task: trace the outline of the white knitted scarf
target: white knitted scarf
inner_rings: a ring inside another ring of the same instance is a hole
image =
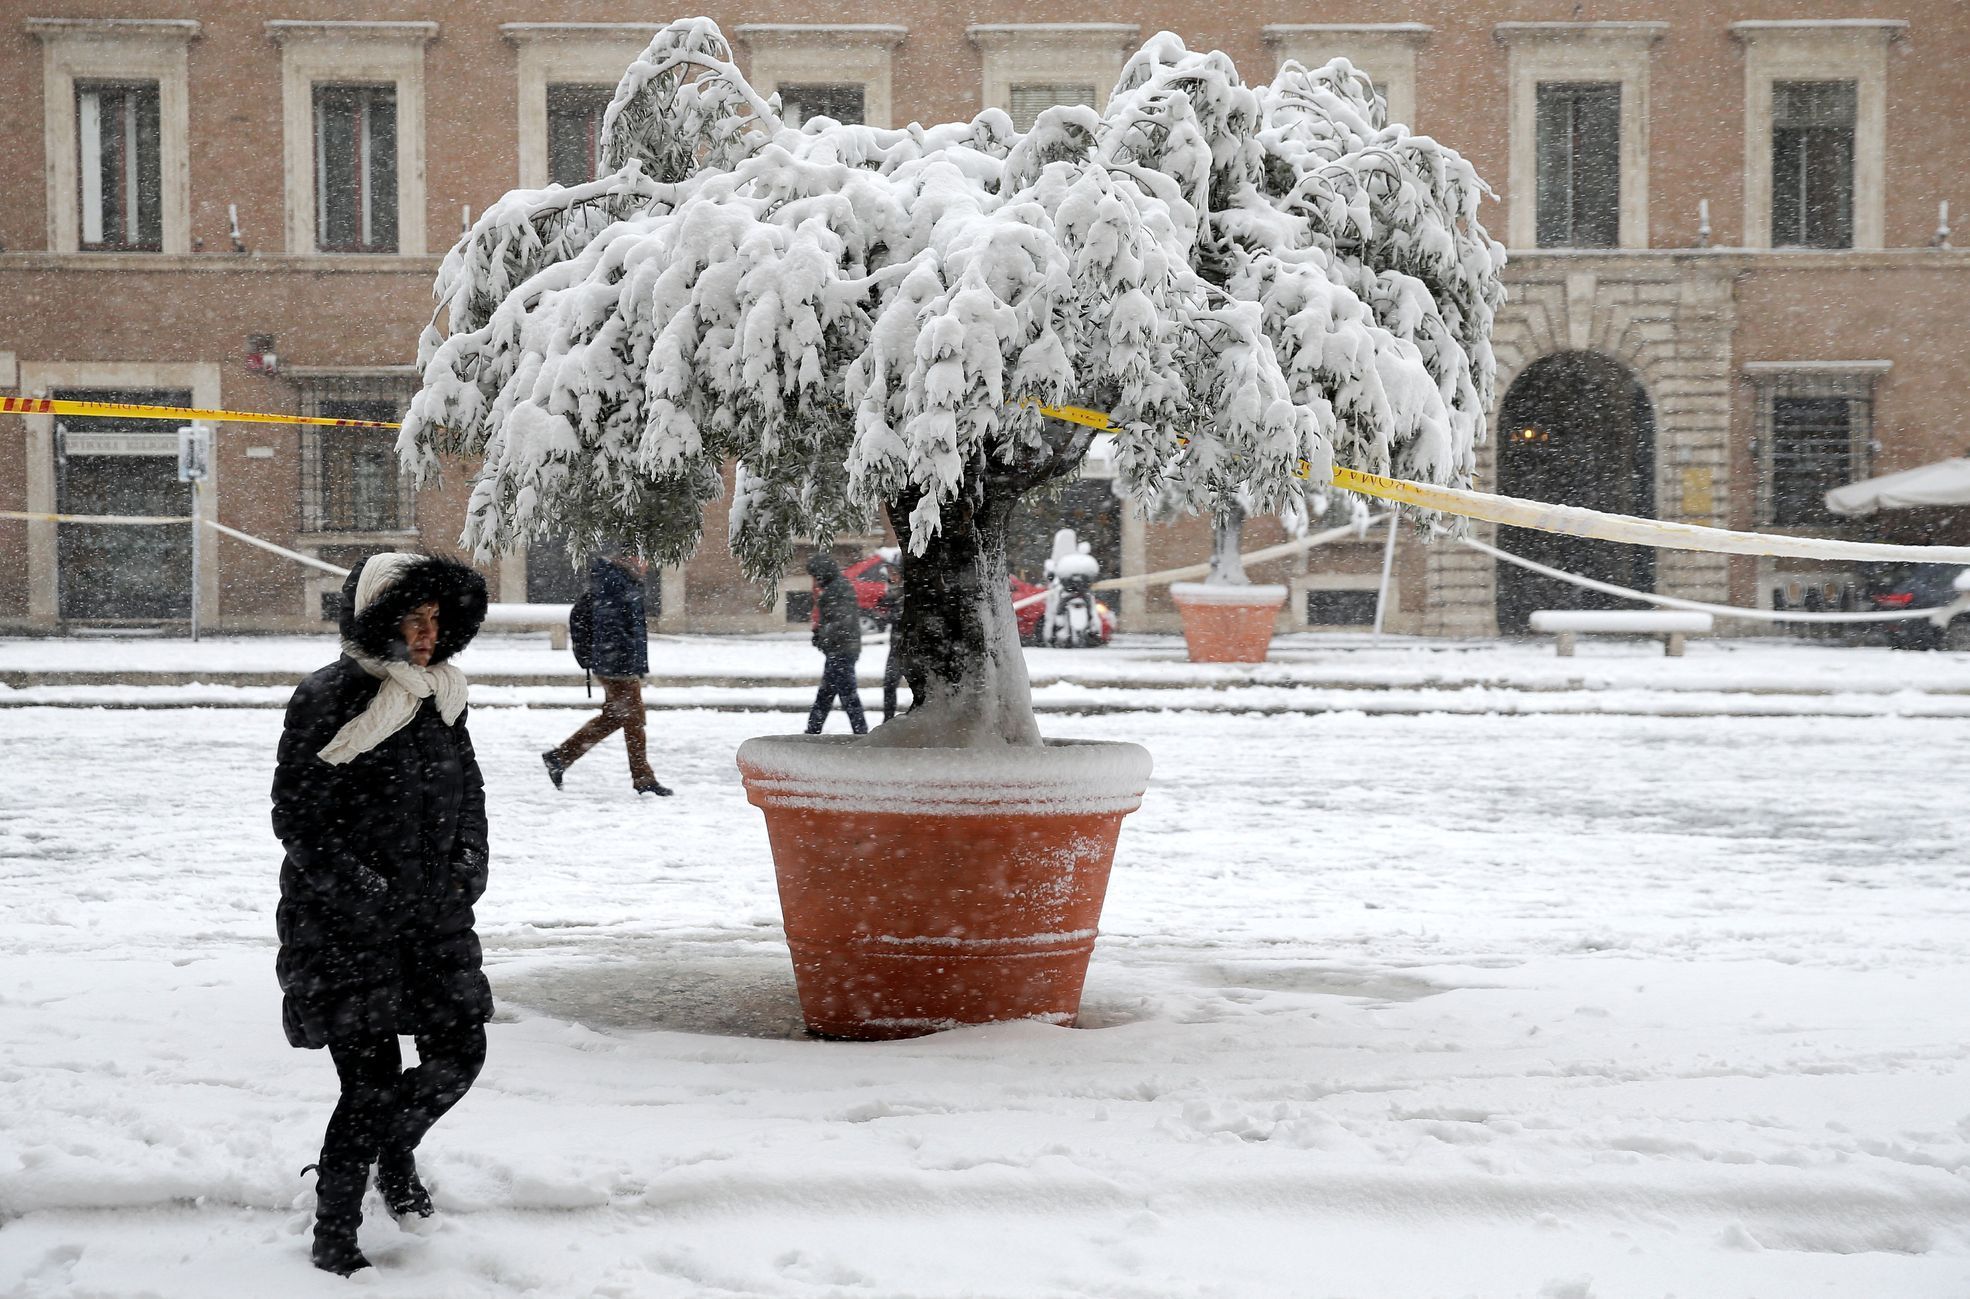
[[[455,723],[467,704],[467,679],[459,669],[448,663],[426,668],[402,661],[384,661],[369,656],[351,640],[342,641],[342,650],[370,675],[383,682],[365,710],[347,723],[317,755],[329,765],[342,765],[369,751],[411,722],[424,699],[435,696],[439,713],[447,725]],[[371,556],[365,563],[355,591],[355,612],[358,617],[395,585],[407,568],[423,557],[398,551]]]

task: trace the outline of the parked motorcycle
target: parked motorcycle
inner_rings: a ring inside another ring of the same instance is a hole
[[[1099,565],[1087,543],[1079,543],[1073,529],[1062,529],[1055,534],[1053,558],[1045,565],[1049,584],[1041,635],[1042,644],[1064,648],[1082,648],[1103,644],[1108,635],[1091,588],[1099,573]]]

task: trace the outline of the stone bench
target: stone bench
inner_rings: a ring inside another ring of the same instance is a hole
[[[568,648],[570,604],[490,603],[482,627],[504,631],[545,631],[549,633],[552,648],[563,651]]]
[[[1683,656],[1687,635],[1711,633],[1714,623],[1713,616],[1707,613],[1666,610],[1541,610],[1531,613],[1530,626],[1533,631],[1556,635],[1556,653],[1561,656],[1573,656],[1576,636],[1584,634],[1600,634],[1663,637],[1666,656]]]

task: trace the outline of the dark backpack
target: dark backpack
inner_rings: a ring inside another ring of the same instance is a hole
[[[569,613],[569,637],[571,650],[578,665],[585,669],[590,668],[594,638],[594,599],[592,591],[584,591],[574,602]]]

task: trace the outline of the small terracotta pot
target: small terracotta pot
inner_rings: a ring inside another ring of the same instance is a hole
[[[1288,596],[1288,588],[1278,585],[1231,585],[1176,583],[1169,588],[1180,613],[1189,656],[1191,662],[1265,662],[1279,610]]]
[[[959,1025],[1031,1018],[1069,1026],[1075,1021],[1122,817],[1139,806],[1151,770],[1148,752],[1134,744],[1077,742],[994,750],[879,748],[842,736],[785,736],[748,739],[737,753],[749,800],[765,814],[803,1018],[811,1031],[825,1036],[868,1040],[916,1036]]]

